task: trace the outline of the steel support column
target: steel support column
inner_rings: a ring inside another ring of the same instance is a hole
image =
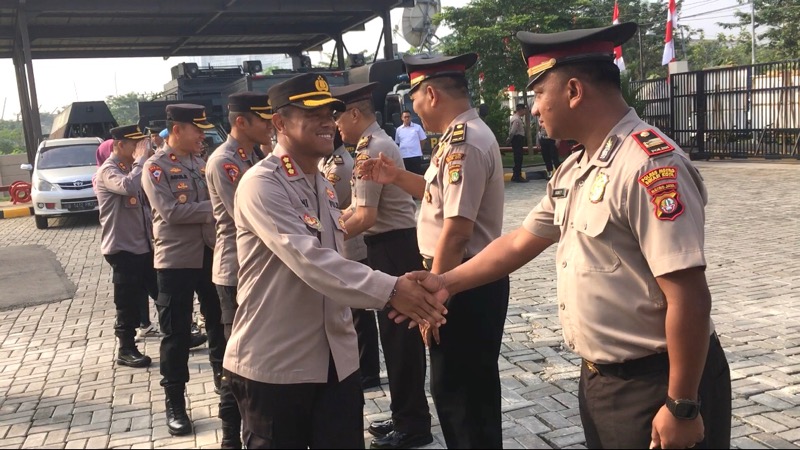
[[[32,60],[26,13],[24,9],[24,1],[20,1],[17,17],[17,30],[15,46],[15,63],[18,87],[20,94],[20,104],[22,111],[23,121],[28,121],[27,127],[23,122],[26,138],[26,148],[29,162],[33,163],[37,146],[42,136],[41,126]]]
[[[384,59],[389,60],[394,59],[394,53],[392,35],[391,17],[389,9],[386,9],[381,12],[381,17],[383,21],[384,52]]]
[[[341,33],[337,33],[334,37],[336,43],[335,50],[338,59],[337,61],[339,70],[346,70],[346,63],[344,53],[344,46],[343,37]]]

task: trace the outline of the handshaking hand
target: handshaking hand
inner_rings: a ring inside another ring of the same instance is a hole
[[[400,170],[395,164],[393,160],[387,157],[381,152],[378,158],[372,158],[361,162],[357,169],[359,175],[362,179],[384,184],[390,184],[394,183]]]
[[[412,280],[437,298],[446,300],[450,297],[449,293],[445,288],[445,276],[433,274],[427,271],[417,271],[409,273],[402,277],[408,280]],[[442,324],[433,323],[425,320],[421,321],[417,320],[412,316],[409,328],[418,324],[424,344],[430,348],[431,336],[437,344],[440,343],[439,328]],[[389,312],[388,317],[396,323],[401,323],[410,317],[395,309]]]
[[[426,290],[425,286],[418,283],[406,275],[398,278],[395,287],[397,293],[390,299],[389,304],[393,309],[388,316],[398,324],[409,318],[412,320],[409,329],[421,323],[430,323],[437,327],[446,323],[445,315],[447,310],[444,304],[449,295],[445,290],[433,291]]]

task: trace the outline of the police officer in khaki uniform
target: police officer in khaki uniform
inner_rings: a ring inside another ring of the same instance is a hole
[[[525,125],[524,118],[527,108],[524,104],[517,104],[515,112],[510,119],[509,135],[507,141],[512,147],[514,158],[513,174],[511,180],[513,182],[528,182],[528,180],[522,176],[522,165],[524,153],[523,149],[525,142]]]
[[[477,60],[477,55],[472,53],[454,57],[432,56],[406,56],[404,60],[411,82],[411,95],[414,109],[422,119],[425,129],[443,133],[424,178],[406,171],[401,171],[386,155],[365,162],[363,172],[367,178],[386,183],[394,183],[422,200],[418,223],[419,247],[427,269],[435,273],[443,273],[471,258],[501,234],[504,198],[504,178],[499,146],[492,132],[471,106],[465,73]],[[498,448],[502,447],[500,386],[498,360],[509,297],[509,278],[503,277],[454,296],[448,302],[448,324],[440,329],[423,329],[424,334],[434,333],[437,342],[430,345],[431,375],[431,391],[447,446],[451,448]]]
[[[134,342],[136,331],[140,321],[140,309],[142,304],[147,305],[149,295],[155,299],[158,294],[155,271],[153,267],[152,225],[150,212],[147,208],[141,188],[142,167],[150,156],[149,152],[137,150],[137,143],[146,137],[136,125],[130,125],[110,129],[113,140],[112,153],[98,169],[95,188],[98,199],[100,219],[102,231],[101,252],[113,269],[114,299],[116,309],[115,332],[120,346],[116,363],[132,367],[148,367],[151,363],[151,358],[140,353]]]
[[[160,356],[161,385],[165,388],[167,424],[170,434],[179,435],[191,433],[192,425],[186,413],[184,393],[189,377],[188,363],[194,295],[197,291],[201,312],[205,318],[209,344],[209,359],[212,364],[221,363],[224,352],[224,336],[220,318],[220,305],[216,290],[211,280],[212,256],[215,237],[212,209],[205,178],[205,162],[197,156],[203,149],[204,130],[214,126],[207,122],[203,106],[190,104],[167,105],[167,126],[170,131],[166,146],[146,162],[142,175],[142,186],[152,206],[155,249],[155,266],[157,270],[159,294],[156,301],[160,327],[164,336],[161,341]]]
[[[354,326],[358,337],[359,355],[362,388],[366,389],[380,386],[380,368],[378,340],[379,337],[375,311],[366,309],[352,309]],[[341,134],[337,131],[334,140],[334,152],[328,156],[320,160],[319,167],[321,174],[334,186],[341,209],[347,209],[351,206],[354,163],[353,158],[342,141]],[[367,248],[362,234],[346,239],[342,253],[345,258],[367,264]]]
[[[634,22],[605,28],[578,30],[549,35],[518,32],[536,100],[532,111],[551,138],[578,140],[585,148],[567,158],[547,185],[547,194],[529,214],[521,228],[497,240],[469,262],[439,278],[418,274],[432,290],[445,285],[451,293],[503,276],[528,262],[550,245],[558,241],[557,255],[559,313],[567,346],[583,358],[579,388],[580,410],[588,448],[730,448],[731,390],[729,368],[710,318],[711,299],[705,276],[704,227],[707,192],[700,175],[680,148],[661,131],[642,121],[625,102],[620,91],[620,72],[613,62],[613,50],[637,32]]]
[[[426,358],[424,346],[416,330],[410,329],[404,324],[396,324],[387,317],[388,310],[378,313],[380,334],[388,375],[391,398],[392,420],[375,423],[369,430],[376,438],[371,443],[371,448],[406,448],[426,445],[434,440],[430,431],[431,419],[425,391]],[[348,237],[363,233],[368,252],[368,263],[371,268],[398,276],[423,268],[418,246],[415,214],[416,206],[411,195],[397,186],[386,186],[355,176],[354,181],[354,213],[345,221]],[[345,142],[356,142],[356,167],[371,158],[376,158],[382,153],[400,168],[404,168],[403,158],[395,142],[380,128],[375,118],[372,93],[378,83],[366,83],[334,88],[333,94],[347,105],[346,111],[338,114],[336,123]]]
[[[206,178],[216,223],[216,243],[213,262],[212,278],[220,299],[222,318],[226,340],[229,336],[237,306],[236,300],[238,263],[236,248],[236,226],[234,220],[234,194],[242,175],[260,160],[254,151],[255,146],[270,143],[272,134],[272,114],[267,95],[254,92],[240,92],[228,97],[229,120],[231,130],[226,142],[217,148],[208,159],[206,167]],[[222,377],[222,363],[214,363],[214,372],[217,391],[220,395],[219,417],[222,422],[221,448],[241,448],[240,435],[241,416],[229,384]]]
[[[273,121],[279,140],[273,152],[244,175],[235,196],[235,217],[239,263],[239,305],[223,362],[243,417],[243,441],[248,448],[363,448],[363,396],[358,368],[357,340],[350,308],[382,309],[388,305],[419,320],[443,321],[443,295],[432,296],[414,282],[382,273],[342,257],[344,226],[336,192],[318,170],[319,159],[331,154],[335,129],[333,110],[345,110],[342,102],[332,97],[324,74],[305,73],[273,86],[268,92],[274,111]]]

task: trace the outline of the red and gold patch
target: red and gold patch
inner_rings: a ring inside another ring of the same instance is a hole
[[[231,182],[235,182],[240,173],[240,169],[236,164],[230,163],[223,164],[223,169]]]
[[[327,195],[329,199],[334,200],[336,197],[335,192],[329,188],[326,187],[326,195]]]
[[[288,176],[291,177],[297,176],[298,174],[297,170],[294,167],[293,162],[289,156],[285,155],[281,157],[282,164]]]
[[[158,182],[159,184],[162,175],[163,173],[162,169],[157,165],[153,164],[149,168],[151,175],[157,184]]]
[[[179,182],[176,187],[179,190],[188,190],[189,188],[188,184],[184,182]]]
[[[331,172],[326,175],[326,178],[329,182],[334,183],[335,183],[341,180],[341,179],[339,176],[332,172]]]
[[[174,153],[169,153],[169,157],[172,162],[178,162],[178,158],[177,157]]]
[[[670,179],[677,179],[678,168],[670,166],[665,166],[654,169],[646,173],[639,178],[639,183],[646,188],[648,188],[658,182]]]
[[[126,171],[128,170],[125,164],[121,162],[120,161],[117,165],[122,171]]]
[[[174,167],[170,168],[169,172],[173,174],[177,174],[182,172],[182,169],[178,167]]]
[[[462,172],[461,168],[463,167],[459,164],[452,164],[448,166],[448,180],[450,184],[459,184],[463,179]]]
[[[372,136],[370,134],[369,136],[365,136],[360,139],[356,146],[356,151],[358,151],[367,148],[371,140]]]
[[[447,155],[445,159],[445,162],[449,164],[450,163],[454,161],[460,161],[464,160],[466,155],[463,153],[452,153],[448,155]]]
[[[653,156],[673,151],[674,147],[668,143],[652,129],[651,129],[635,133],[631,135],[636,142],[649,156]]]
[[[304,214],[303,219],[304,223],[310,227],[319,231],[321,230],[321,225],[318,219],[318,218],[315,217],[308,214]]]
[[[341,217],[339,217],[338,222],[339,225],[344,232],[347,233],[346,229],[345,222]]]
[[[655,214],[657,219],[673,221],[684,212],[684,208],[679,197],[677,189],[678,187],[677,183],[668,183],[656,186],[648,191],[652,197],[652,202],[655,207]]]
[[[248,160],[247,154],[243,148],[238,148],[237,152],[240,158],[244,161]]]

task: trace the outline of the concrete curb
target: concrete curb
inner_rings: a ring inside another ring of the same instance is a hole
[[[31,206],[15,206],[11,207],[0,209],[0,219],[4,219],[22,217],[34,215],[34,208]]]
[[[546,173],[544,169],[541,170],[533,170],[523,171],[523,178],[530,180],[546,180]],[[514,174],[510,173],[504,173],[504,181],[509,182]]]

